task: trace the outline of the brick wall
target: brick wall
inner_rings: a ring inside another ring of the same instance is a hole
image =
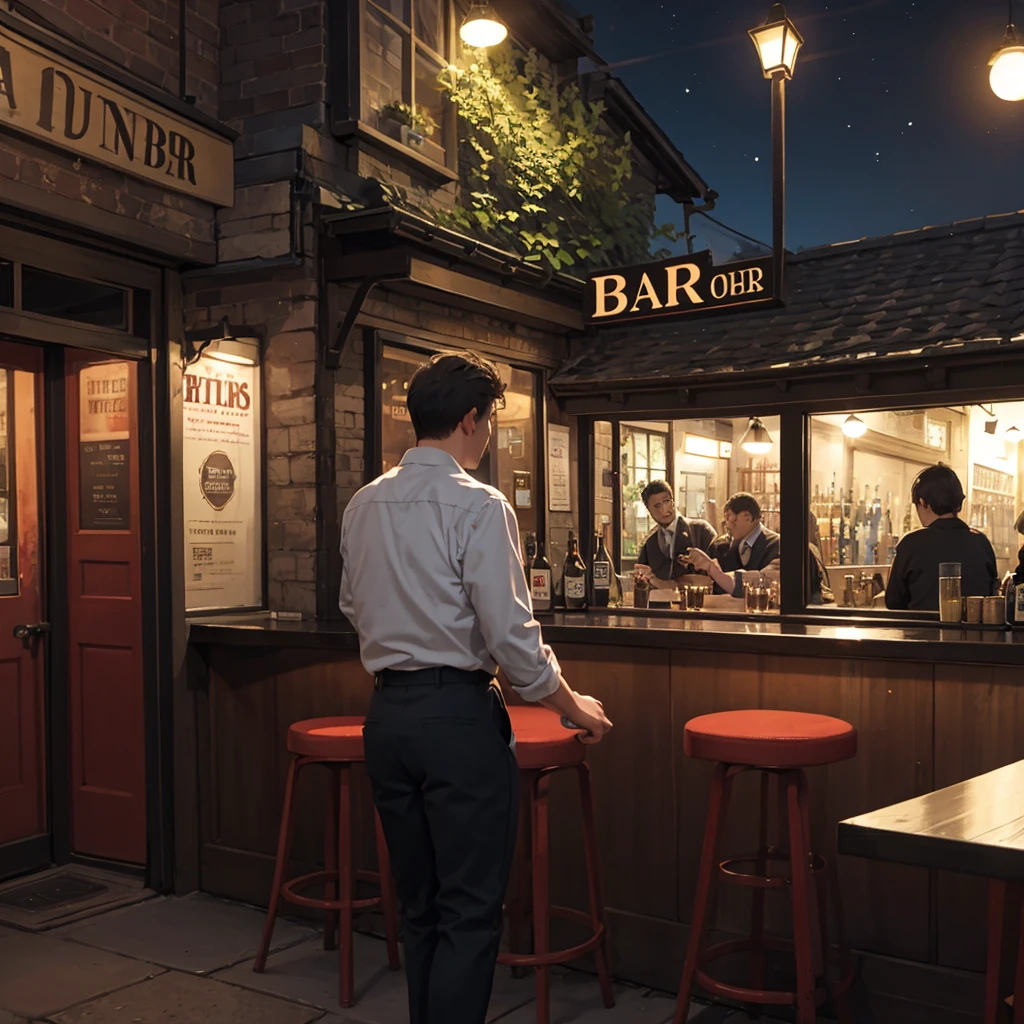
[[[179,3],[186,2],[186,93],[195,96],[198,108],[212,115],[217,113],[219,31],[218,24],[219,0],[32,0],[31,6],[60,33],[79,42],[118,66],[126,69],[147,83],[174,94],[179,95]]]
[[[326,46],[323,4],[314,0],[222,0],[219,23],[223,32],[220,117],[244,134],[272,124],[265,116],[324,102],[326,89]]]

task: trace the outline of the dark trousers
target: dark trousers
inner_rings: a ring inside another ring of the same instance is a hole
[[[502,925],[502,906],[515,844],[518,816],[518,770],[507,740],[512,730],[497,686],[478,680],[407,685],[390,683],[400,672],[378,678],[364,729],[365,760],[391,858],[401,904],[411,1024],[484,1024],[491,991]],[[470,674],[443,670],[450,677],[470,679]]]

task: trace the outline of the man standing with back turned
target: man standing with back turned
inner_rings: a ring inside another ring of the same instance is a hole
[[[417,440],[398,466],[359,491],[345,511],[341,536],[342,572],[340,607],[359,633],[362,663],[376,680],[364,731],[366,763],[396,876],[401,904],[411,1024],[484,1024],[501,932],[502,905],[516,837],[519,784],[509,717],[493,677],[499,666],[524,700],[544,704],[585,730],[580,740],[596,744],[611,727],[599,701],[570,690],[533,614],[520,554],[516,514],[500,491],[474,480],[466,471],[477,468],[490,440],[493,414],[504,404],[504,387],[493,364],[468,353],[435,356],[412,376],[406,401]]]

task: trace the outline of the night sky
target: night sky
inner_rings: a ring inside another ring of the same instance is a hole
[[[874,0],[833,3],[794,0],[785,7],[805,39],[787,95],[787,249],[816,245],[1024,208],[1024,104],[996,99],[988,84],[988,59],[1004,38],[1007,0]],[[763,77],[747,29],[763,22],[771,3],[762,0],[574,0],[576,8],[595,14],[596,49],[721,198],[713,215],[759,240],[771,241],[770,83]],[[706,223],[697,247],[710,244],[715,252],[732,243]],[[663,198],[659,204],[662,219],[682,225],[681,209]],[[1016,0],[1017,24],[1024,24],[1024,0]]]

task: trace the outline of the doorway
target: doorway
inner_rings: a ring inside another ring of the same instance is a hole
[[[76,859],[143,867],[146,862],[146,753],[140,523],[138,368],[134,361],[102,353],[0,340],[0,879]]]

